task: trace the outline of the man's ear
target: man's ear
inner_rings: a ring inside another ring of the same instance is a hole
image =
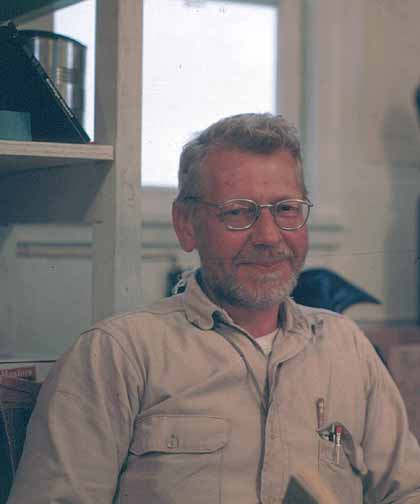
[[[172,219],[174,228],[180,244],[183,250],[187,252],[192,252],[196,247],[196,243],[194,229],[192,221],[192,209],[184,203],[175,202],[172,207]]]

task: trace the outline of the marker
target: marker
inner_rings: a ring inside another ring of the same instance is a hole
[[[335,453],[335,462],[338,466],[340,462],[341,449],[342,447],[341,441],[342,431],[342,426],[338,424],[336,424],[334,428],[334,433]]]

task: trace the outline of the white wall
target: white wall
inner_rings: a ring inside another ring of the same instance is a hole
[[[1,228],[0,282],[2,286],[1,293],[0,326],[0,355],[19,353],[40,354],[53,357],[59,354],[73,342],[78,334],[89,327],[91,320],[92,267],[91,262],[91,228],[86,226],[28,225],[19,225]]]
[[[349,310],[348,314],[357,319],[372,320],[417,320],[418,223],[417,205],[420,189],[420,130],[416,119],[413,98],[415,88],[420,82],[420,68],[419,64],[420,40],[418,36],[417,21],[420,17],[420,3],[415,0],[370,2],[362,0],[336,2],[334,6],[335,19],[334,28],[323,26],[318,33],[318,43],[326,39],[329,28],[336,38],[329,41],[333,61],[330,65],[321,59],[321,65],[335,66],[338,72],[335,76],[320,72],[317,92],[322,96],[316,105],[319,117],[318,126],[330,125],[334,128],[324,128],[322,144],[315,147],[337,155],[329,164],[327,155],[318,165],[317,202],[321,208],[335,200],[336,220],[343,228],[338,239],[338,245],[332,254],[311,254],[307,265],[323,265],[331,267],[370,292],[383,302],[382,306],[360,305]],[[326,9],[331,2],[323,0],[316,3]],[[329,140],[336,146],[328,150]]]

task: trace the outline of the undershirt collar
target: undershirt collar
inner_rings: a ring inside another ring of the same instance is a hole
[[[263,336],[254,339],[256,343],[258,343],[261,348],[266,356],[268,356],[271,352],[273,344],[273,342],[277,333],[279,329],[275,329],[275,330]]]

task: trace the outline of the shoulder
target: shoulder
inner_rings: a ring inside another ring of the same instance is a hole
[[[346,315],[326,309],[308,307],[301,305],[295,305],[298,310],[311,328],[318,342],[322,342],[331,347],[337,347],[337,349],[341,349],[345,352],[353,351],[361,358],[371,357],[372,353],[376,353],[372,344],[357,323]]]
[[[319,308],[315,308],[297,304],[295,304],[296,309],[307,322],[310,325],[316,324],[319,328],[323,328],[329,330],[339,330],[339,334],[345,333],[346,334],[353,333],[359,337],[364,337],[363,332],[354,320],[341,313],[338,313],[328,309]]]
[[[361,374],[365,377],[366,383],[371,383],[384,373],[385,368],[381,359],[376,350],[371,342],[356,322],[343,314],[334,312],[330,310],[296,305],[308,323],[315,329],[313,343],[322,352],[327,352],[331,359],[335,359],[343,365],[354,366],[354,369],[360,369]]]
[[[96,330],[112,335],[120,333],[121,331],[130,333],[134,331],[136,332],[144,328],[150,330],[154,330],[163,327],[173,319],[184,318],[185,311],[183,305],[180,294],[166,298],[164,298],[150,305],[143,307],[136,311],[122,313],[111,316],[94,323],[92,327],[85,332],[85,334]]]
[[[149,354],[151,349],[156,348],[168,341],[172,340],[175,333],[183,332],[190,326],[179,294],[159,301],[148,306],[143,307],[136,311],[118,314],[98,321],[80,335],[74,347],[80,352],[98,353],[96,355],[115,354],[123,356],[130,360],[135,356]]]
[[[97,374],[116,376],[123,374],[127,374],[127,380],[132,379],[136,382],[142,381],[147,374],[146,369],[151,355],[159,354],[164,343],[174,331],[171,327],[186,325],[185,318],[182,314],[182,304],[178,299],[168,298],[134,312],[123,313],[106,318],[95,323],[78,337],[74,343],[60,358],[56,366],[56,370],[64,368],[69,370],[69,376],[75,374],[86,374],[86,370],[91,370]]]

